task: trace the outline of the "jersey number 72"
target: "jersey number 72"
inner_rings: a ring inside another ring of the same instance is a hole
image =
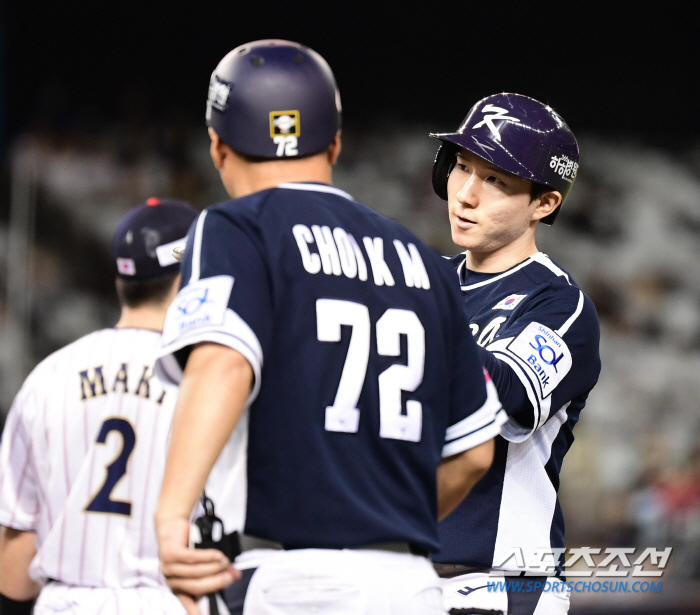
[[[400,334],[407,336],[407,365],[391,365],[379,375],[380,437],[391,439],[419,442],[421,438],[422,422],[422,404],[416,400],[406,400],[406,414],[402,414],[402,391],[414,392],[422,382],[424,372],[425,352],[425,330],[417,315],[409,310],[390,308],[376,322],[377,352],[383,356],[400,356]],[[360,412],[357,406],[366,375],[370,352],[371,326],[369,311],[366,305],[345,300],[318,299],[316,303],[318,340],[324,342],[339,342],[341,338],[341,325],[352,326],[352,331],[347,354],[333,405],[325,409],[325,429],[329,431],[353,433],[358,431]]]

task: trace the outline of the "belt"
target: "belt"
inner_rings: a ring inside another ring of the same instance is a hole
[[[310,549],[331,549],[338,550],[342,549],[363,550],[378,550],[399,553],[403,553],[416,555],[428,558],[430,552],[412,543],[406,542],[393,542],[370,544],[345,547],[328,547],[316,545],[296,545],[284,544],[274,541],[259,538],[243,534],[239,534],[241,551],[248,551],[252,549],[268,549],[287,550]]]
[[[462,565],[450,564],[433,563],[434,568],[439,577],[444,578],[451,578],[462,575],[472,573],[487,573],[492,570],[489,568],[470,567]]]
[[[530,580],[536,580],[541,578],[548,579],[554,579],[563,580],[566,578],[558,571],[554,575],[544,575],[530,576],[524,571],[514,574],[511,572],[500,570],[497,571],[491,568],[477,567],[470,567],[462,565],[452,564],[433,563],[434,568],[439,577],[444,578],[451,578],[465,574],[478,573],[484,573],[497,572],[502,573],[506,572],[508,577],[526,577]]]

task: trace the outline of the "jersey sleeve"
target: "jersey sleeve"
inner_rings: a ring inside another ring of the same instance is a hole
[[[498,338],[485,347],[500,362],[498,367],[504,372],[496,379],[499,387],[508,389],[499,392],[504,399],[518,399],[522,408],[508,407],[511,416],[500,435],[512,442],[524,441],[560,409],[579,396],[586,395],[597,381],[600,372],[598,319],[592,302],[581,290],[573,286],[550,286],[542,291],[522,315],[500,332]],[[526,396],[510,393],[508,382],[514,387],[523,386]],[[512,415],[532,413],[531,420],[518,422]]]
[[[452,362],[449,420],[442,454],[443,458],[458,454],[485,442],[497,436],[508,417],[501,406],[496,389],[487,371],[482,367],[475,342],[468,327],[468,322],[461,304],[455,306],[456,322],[455,342]]]
[[[156,372],[161,379],[174,384],[179,383],[189,351],[196,343],[213,342],[227,346],[241,353],[249,362],[254,372],[255,382],[248,402],[252,403],[259,390],[264,355],[272,332],[272,306],[271,285],[263,247],[250,212],[244,210],[239,217],[230,216],[213,208],[203,212],[190,230],[182,266],[182,286],[175,300],[169,308],[165,320]]]
[[[15,400],[8,414],[0,445],[0,525],[22,531],[35,531],[39,508],[39,497],[36,474],[33,457],[33,447],[29,431],[25,422],[25,415],[31,413],[36,402],[36,394],[25,384]]]

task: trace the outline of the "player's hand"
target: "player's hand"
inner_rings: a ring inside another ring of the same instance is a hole
[[[192,549],[188,547],[190,526],[188,519],[174,518],[164,521],[156,519],[156,530],[158,541],[161,568],[169,586],[180,599],[190,615],[200,615],[195,600],[203,595],[221,590],[240,578],[241,573],[233,567],[227,557],[218,549]]]

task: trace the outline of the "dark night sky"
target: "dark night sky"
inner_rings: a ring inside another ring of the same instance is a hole
[[[454,128],[477,98],[498,91],[517,91],[547,101],[564,116],[575,131],[634,136],[679,147],[696,144],[700,137],[696,108],[698,97],[698,36],[690,16],[672,8],[682,3],[658,3],[667,10],[656,14],[623,10],[640,4],[613,2],[524,2],[506,1],[401,3],[397,2],[213,2],[206,0],[177,4],[153,0],[33,2],[11,1],[4,5],[6,131],[11,135],[43,116],[66,126],[78,121],[113,119],[136,107],[150,118],[177,112],[194,122],[202,119],[209,76],[219,59],[232,48],[249,40],[274,37],[301,41],[320,52],[333,67],[342,95],[347,126],[393,118],[422,123],[432,122],[436,129]]]

